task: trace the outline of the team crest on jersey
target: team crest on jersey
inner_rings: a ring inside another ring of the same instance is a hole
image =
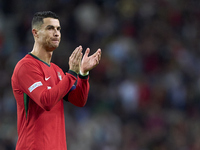
[[[62,77],[59,71],[58,73],[57,71],[58,77],[61,81],[62,79]]]

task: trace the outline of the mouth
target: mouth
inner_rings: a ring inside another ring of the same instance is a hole
[[[58,39],[52,39],[52,42],[56,44],[59,44],[60,40]]]

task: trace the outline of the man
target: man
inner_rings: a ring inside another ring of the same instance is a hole
[[[61,29],[57,15],[55,13],[49,11],[39,12],[34,15],[32,22],[32,32],[35,42],[33,48],[33,50],[17,63],[12,76],[12,86],[14,95],[17,102],[17,115],[18,137],[16,148],[16,150],[67,150],[66,141],[63,99],[68,101],[77,106],[81,107],[85,105],[86,103],[89,90],[89,76],[88,78],[89,71],[99,63],[101,55],[101,51],[99,48],[92,56],[88,56],[90,50],[88,47],[84,55],[82,53],[82,47],[80,46],[75,49],[69,58],[69,71],[65,73],[56,65],[51,62],[53,52],[59,45],[61,37],[60,29]]]

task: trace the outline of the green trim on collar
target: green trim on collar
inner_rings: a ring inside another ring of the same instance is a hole
[[[50,64],[47,63],[36,56],[34,55],[30,52],[28,54],[37,59],[41,61],[46,64],[46,65],[50,67]]]

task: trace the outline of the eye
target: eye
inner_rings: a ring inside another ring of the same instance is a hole
[[[54,26],[49,25],[45,28],[48,30],[50,30],[54,29]]]
[[[50,30],[55,29],[51,26],[46,29]]]
[[[60,31],[61,31],[61,27],[57,27],[57,30]]]

